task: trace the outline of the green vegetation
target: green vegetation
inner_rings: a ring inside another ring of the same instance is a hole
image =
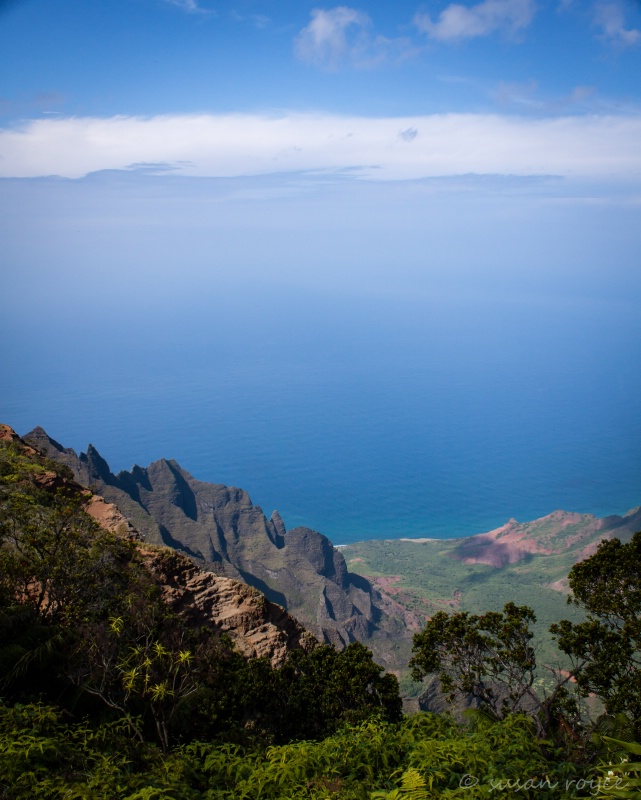
[[[478,800],[497,794],[506,798],[581,797],[608,771],[637,781],[635,762],[621,767],[621,744],[638,729],[635,677],[605,683],[605,642],[620,654],[616,675],[623,676],[625,653],[638,665],[638,607],[620,598],[638,599],[637,540],[614,551],[619,602],[612,601],[612,584],[599,583],[579,566],[569,576],[577,602],[588,614],[588,623],[559,622],[559,641],[570,659],[580,659],[594,667],[589,681],[575,683],[578,692],[599,691],[612,714],[592,729],[571,717],[570,696],[559,690],[547,705],[533,708],[519,702],[524,684],[534,691],[536,680],[531,626],[536,618],[530,609],[509,602],[502,612],[437,614],[416,639],[415,676],[440,669],[450,692],[479,693],[484,705],[461,727],[450,717],[421,713],[403,718],[397,680],[376,665],[368,648],[355,642],[340,652],[327,645],[293,652],[278,670],[265,660],[244,658],[225,637],[208,628],[189,624],[165,605],[157,577],[148,570],[139,545],[101,529],[83,510],[88,493],[73,482],[70,473],[17,441],[2,440],[0,452],[0,799],[11,800],[38,798],[103,800],[256,800],[419,800],[462,797]],[[592,632],[591,651],[579,650]],[[504,684],[503,695],[493,692],[497,681]],[[601,550],[593,561],[602,572]],[[622,787],[597,786],[606,793]]]
[[[376,579],[384,579],[383,590],[390,594],[397,603],[416,615],[419,625],[424,625],[427,619],[439,611],[464,611],[480,615],[491,609],[501,609],[508,603],[532,608],[536,617],[533,641],[539,663],[547,663],[556,666],[559,655],[549,635],[549,626],[563,617],[578,623],[585,616],[578,607],[567,607],[567,594],[550,586],[566,578],[576,559],[575,551],[553,555],[534,555],[517,563],[498,568],[482,564],[466,564],[452,556],[461,540],[437,540],[417,542],[398,540],[356,542],[341,549],[349,570]],[[400,659],[404,665],[409,661],[411,644],[408,642]]]
[[[0,783],[6,787],[4,796],[16,800],[78,798],[90,800],[196,799],[219,800],[325,800],[332,797],[341,800],[450,798],[460,794],[473,800],[485,797],[499,784],[513,787],[502,791],[500,796],[535,798],[543,785],[546,797],[567,797],[576,793],[566,786],[580,774],[572,764],[549,762],[535,743],[529,720],[515,716],[499,724],[482,720],[462,731],[448,718],[421,713],[396,724],[374,719],[347,727],[320,742],[298,741],[278,746],[252,747],[231,742],[189,742],[164,755],[158,748],[129,737],[126,725],[114,723],[97,726],[65,723],[51,707],[31,704],[9,708],[0,706]],[[531,781],[529,790],[517,790],[526,781]]]
[[[579,724],[579,708],[575,693],[567,690],[574,673],[557,673],[549,686],[537,680],[537,665],[530,626],[536,619],[531,609],[508,603],[502,612],[488,612],[481,616],[461,612],[454,614],[439,612],[428,622],[424,630],[414,637],[414,656],[410,662],[414,678],[419,680],[431,673],[438,673],[441,686],[451,702],[457,694],[474,698],[483,710],[495,719],[505,719],[511,714],[529,712],[540,738],[565,738],[576,731]]]
[[[602,542],[594,555],[573,567],[568,577],[572,592],[567,602],[584,610],[588,618],[578,624],[564,619],[550,628],[559,648],[570,659],[571,667],[568,671],[557,670],[551,681],[537,683],[537,665],[531,625],[537,621],[532,609],[507,602],[502,612],[488,612],[480,616],[462,612],[453,613],[437,612],[413,639],[414,656],[410,662],[415,680],[420,680],[429,674],[437,673],[443,690],[451,701],[458,695],[474,698],[493,719],[505,719],[516,712],[528,712],[541,738],[551,739],[569,754],[581,751],[579,758],[587,762],[601,752],[606,738],[580,714],[580,699],[594,695],[604,704],[606,714],[598,724],[610,723],[639,737],[641,733],[641,532],[637,532],[626,545],[615,539]],[[632,765],[627,772],[634,771],[637,765]]]
[[[641,736],[641,534],[626,534],[627,543],[615,539],[602,543],[588,560],[580,560],[586,548],[598,544],[600,532],[590,517],[582,517],[572,525],[564,518],[563,534],[546,520],[528,525],[528,536],[535,537],[541,551],[500,567],[464,562],[465,540],[437,541],[370,541],[347,546],[343,550],[349,569],[374,578],[380,588],[417,618],[423,629],[414,636],[413,678],[437,675],[443,692],[453,701],[472,697],[491,718],[507,720],[515,713],[527,713],[539,733],[573,763],[602,767],[574,787],[587,796],[640,797],[635,766],[620,766],[626,755],[617,750],[611,739]],[[421,685],[401,676],[404,695],[418,696]],[[607,775],[625,777],[627,781],[606,780]]]
[[[641,745],[637,743],[621,741],[610,738],[609,743],[611,747],[619,757],[615,762],[607,764],[601,771],[601,778],[602,782],[600,796],[610,798],[620,798],[620,800],[638,800],[641,795]]]
[[[584,695],[593,693],[602,699],[608,713],[624,712],[635,722],[635,735],[641,738],[641,532],[635,534],[629,543],[623,544],[617,539],[603,542],[592,557],[575,565],[570,572],[569,580],[572,593],[571,602],[587,611],[587,620],[576,623],[564,620],[550,628],[558,639],[559,646],[571,659],[578,686]]]

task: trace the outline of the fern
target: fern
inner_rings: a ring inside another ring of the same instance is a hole
[[[382,800],[430,800],[430,796],[427,789],[426,781],[418,770],[414,768],[410,768],[402,773],[400,787],[388,792],[380,791],[376,791],[371,794],[371,799],[378,798]]]
[[[622,762],[610,764],[602,769],[603,777],[599,784],[599,797],[608,798],[620,798],[620,800],[641,800],[641,760],[629,761],[630,756],[641,757],[641,743],[616,740],[607,736],[603,738],[618,752],[628,754]]]

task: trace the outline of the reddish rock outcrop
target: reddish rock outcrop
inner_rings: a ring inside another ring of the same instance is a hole
[[[93,494],[88,494],[88,499],[84,510],[104,528],[110,531],[137,541],[142,539],[140,534],[130,522],[119,510],[114,504],[106,501],[102,496]]]
[[[275,668],[282,664],[291,650],[298,649],[309,651],[319,644],[317,639],[280,606],[271,602],[257,590],[243,583],[199,569],[189,558],[167,548],[143,546],[139,549],[145,566],[160,585],[163,599],[171,609],[193,624],[206,626],[228,635],[246,657],[267,657]]]
[[[169,607],[195,626],[206,626],[218,632],[227,634],[241,653],[247,657],[266,657],[275,668],[282,664],[292,649],[312,650],[318,643],[317,639],[279,605],[268,600],[260,591],[241,582],[202,570],[188,557],[168,547],[139,544],[138,553],[148,571],[159,587],[163,599]],[[0,441],[14,443],[23,454],[33,459],[37,468],[32,472],[32,481],[49,492],[63,492],[84,502],[84,510],[103,528],[133,541],[139,541],[142,537],[138,531],[116,506],[73,480],[63,471],[50,469],[41,452],[25,442],[7,425],[0,425]]]
[[[451,555],[466,564],[484,564],[498,568],[516,563],[533,555],[550,555],[563,553],[579,547],[585,541],[585,546],[580,552],[579,559],[587,558],[595,552],[601,540],[634,530],[641,520],[639,509],[633,509],[623,517],[613,516],[600,519],[590,514],[582,514],[557,510],[546,516],[530,522],[520,523],[513,518],[502,526],[491,531],[463,539]]]

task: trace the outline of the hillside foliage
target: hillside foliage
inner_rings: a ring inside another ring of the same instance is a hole
[[[483,721],[462,731],[449,718],[419,713],[396,724],[373,718],[359,724],[347,726],[321,741],[294,741],[286,744],[261,747],[229,741],[194,741],[174,747],[170,753],[131,737],[126,723],[116,722],[90,725],[86,722],[67,723],[60,712],[41,704],[0,706],[0,783],[6,787],[4,796],[16,800],[76,798],[90,800],[197,800],[293,800],[337,798],[341,800],[450,798],[462,793],[471,800],[484,798],[500,785],[501,796],[535,798],[543,786],[546,797],[574,796],[579,775],[575,766],[546,759],[533,739],[530,720],[516,715],[501,723]]]
[[[223,800],[304,798],[358,800],[421,800],[461,796],[474,800],[498,793],[508,798],[585,796],[606,764],[614,764],[619,751],[613,741],[629,738],[638,724],[634,704],[617,695],[610,719],[619,721],[603,733],[575,725],[571,731],[540,723],[540,712],[517,702],[519,673],[532,687],[534,678],[529,609],[512,606],[483,616],[439,615],[417,638],[416,677],[438,669],[450,677],[449,690],[473,693],[484,684],[484,705],[461,727],[449,717],[421,713],[403,718],[397,680],[376,664],[369,649],[356,642],[341,651],[323,644],[307,652],[295,649],[277,670],[267,660],[242,657],[229,639],[210,628],[190,624],[169,609],[135,542],[102,529],[83,511],[89,494],[74,482],[70,473],[16,439],[0,441],[0,799],[38,798],[157,800],[161,798]],[[574,656],[581,631],[565,625],[559,643]],[[494,696],[491,680],[508,675],[508,695]],[[630,615],[611,631],[636,632]],[[566,718],[568,705],[551,708],[556,723]],[[594,676],[589,683],[576,683],[579,692],[601,688]],[[581,572],[573,577],[577,600],[581,601]],[[593,603],[592,614],[606,613]],[[451,647],[462,648],[454,659]]]

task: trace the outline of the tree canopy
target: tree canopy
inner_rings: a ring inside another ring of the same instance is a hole
[[[594,555],[574,566],[569,574],[569,584],[572,591],[569,601],[585,610],[587,619],[579,624],[565,620],[551,626],[551,632],[556,636],[559,648],[572,659],[576,681],[583,695],[594,694],[602,700],[608,713],[624,712],[633,720],[637,736],[641,738],[641,532],[637,532],[627,544],[617,539],[603,541]]]
[[[396,676],[384,674],[366,647],[355,642],[341,652],[325,644],[310,652],[292,651],[282,669],[274,669],[268,661],[244,658],[224,635],[175,614],[163,600],[161,588],[134,542],[103,529],[83,511],[89,493],[75,483],[69,470],[50,461],[19,440],[1,441],[0,453],[0,692],[5,701],[54,701],[76,717],[88,714],[107,720],[126,722],[136,739],[157,742],[165,752],[180,742],[224,734],[238,739],[257,738],[269,743],[322,738],[349,722],[360,722],[375,716],[392,722],[401,719],[401,703]]]

